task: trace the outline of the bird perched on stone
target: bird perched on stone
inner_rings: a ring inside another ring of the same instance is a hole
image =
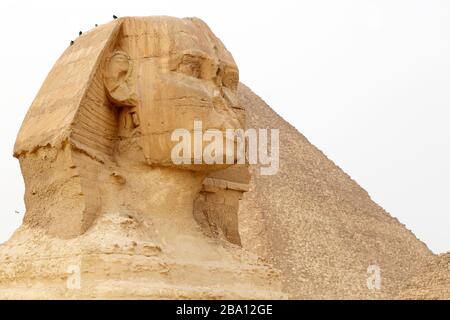
[[[73,39],[70,43],[71,47],[74,43]]]
[[[79,36],[83,35],[82,34],[82,31],[79,31]]]
[[[119,18],[115,15],[113,15],[113,19],[116,19]]]
[[[98,24],[95,24],[95,27],[98,27]]]

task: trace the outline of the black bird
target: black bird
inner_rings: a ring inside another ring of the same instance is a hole
[[[82,31],[79,31],[79,36],[83,35],[82,34]]]
[[[98,27],[98,24],[95,24],[95,27]]]
[[[116,19],[119,18],[115,15],[113,15],[113,19]]]
[[[73,39],[70,43],[71,47],[74,43]]]

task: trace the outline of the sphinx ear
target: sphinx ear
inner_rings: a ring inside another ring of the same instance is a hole
[[[137,96],[135,92],[135,87],[134,82],[131,76],[132,74],[132,62],[129,56],[124,51],[115,51],[106,61],[104,68],[104,83],[109,98],[112,103],[119,106],[137,106]]]

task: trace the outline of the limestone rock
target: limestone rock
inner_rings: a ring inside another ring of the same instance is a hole
[[[439,299],[450,300],[450,253],[437,256],[426,265],[415,273],[401,288],[397,297],[397,299],[404,299],[435,300]]]

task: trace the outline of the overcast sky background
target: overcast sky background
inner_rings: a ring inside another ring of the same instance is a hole
[[[1,35],[0,66],[3,75],[0,79],[2,110],[2,123],[0,127],[0,167],[1,173],[0,242],[5,241],[21,223],[25,211],[23,201],[24,186],[17,159],[12,158],[13,144],[25,114],[51,67],[78,32],[109,21],[113,15],[149,15],[196,16],[204,19],[232,53],[240,68],[241,81],[246,84],[370,193],[372,198],[411,230],[436,253],[450,251],[450,1],[423,0],[351,1],[232,1],[170,1],[166,0],[142,1],[17,1],[1,0],[0,5],[0,31]]]

